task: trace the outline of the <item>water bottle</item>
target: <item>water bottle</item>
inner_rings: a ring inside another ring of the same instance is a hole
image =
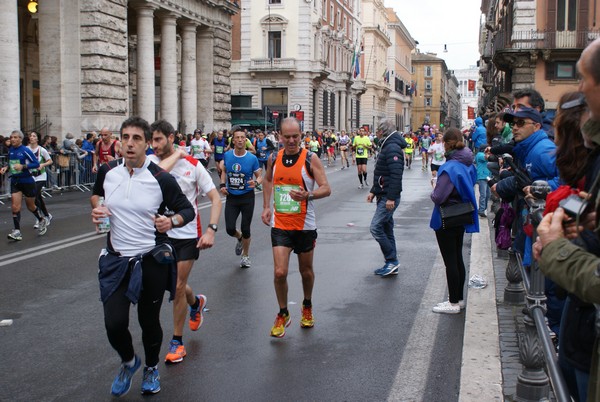
[[[100,233],[108,233],[110,230],[110,221],[108,216],[105,217],[100,219],[101,222],[98,225],[99,234]],[[99,197],[99,206],[103,206],[104,204],[104,197]]]

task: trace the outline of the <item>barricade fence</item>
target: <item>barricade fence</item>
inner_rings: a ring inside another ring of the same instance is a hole
[[[506,273],[509,283],[505,291],[505,302],[517,304],[525,303],[523,322],[525,331],[519,335],[519,349],[523,369],[517,380],[516,400],[523,401],[533,401],[548,400],[551,385],[555,399],[560,402],[571,401],[567,385],[558,364],[557,353],[551,338],[549,328],[546,321],[546,311],[545,278],[536,261],[532,259],[531,266],[527,269],[523,264],[521,256],[514,248],[509,253],[509,260]],[[542,219],[546,203],[545,200],[550,188],[546,181],[536,181],[531,186],[531,192],[534,198],[526,199],[529,210],[529,215],[534,228],[533,239],[537,238],[537,227]],[[522,291],[521,298],[517,293]]]
[[[91,171],[93,163],[91,157],[78,157],[78,153],[72,152],[70,153],[55,153],[51,155],[53,163],[46,168],[47,178],[44,188],[43,196],[47,197],[50,196],[49,190],[75,190],[83,192],[91,191],[97,175]],[[10,175],[7,173],[0,178],[0,203],[10,198]],[[8,163],[8,156],[0,156],[0,166],[6,166]]]

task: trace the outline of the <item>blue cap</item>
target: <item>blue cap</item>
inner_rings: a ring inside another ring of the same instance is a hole
[[[536,110],[536,109],[524,107],[517,110],[519,111],[508,112],[504,114],[503,120],[509,123],[513,122],[517,119],[529,119],[537,123],[542,124],[543,119],[539,111]]]

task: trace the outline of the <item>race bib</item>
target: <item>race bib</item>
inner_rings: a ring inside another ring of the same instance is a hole
[[[292,190],[298,190],[301,188],[297,185],[276,185],[274,189],[274,197],[275,209],[278,213],[289,214],[297,214],[301,212],[301,206],[299,201],[294,201],[291,197],[289,193]]]
[[[246,185],[246,181],[245,174],[241,173],[230,172],[232,173],[228,173],[228,179],[229,189],[236,190],[245,190]]]
[[[442,152],[436,152],[434,156],[435,160],[438,161],[442,161],[444,158],[444,153]]]
[[[222,154],[224,149],[223,146],[216,146],[215,149],[215,153],[220,154]]]
[[[20,164],[20,160],[9,160],[9,169],[11,174],[16,174],[21,173],[14,168],[14,167],[16,164]]]
[[[357,154],[359,155],[363,155],[364,151],[364,148],[360,147],[358,148],[357,149]]]

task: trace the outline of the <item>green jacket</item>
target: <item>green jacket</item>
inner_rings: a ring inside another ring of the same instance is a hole
[[[600,303],[600,277],[597,272],[600,265],[600,258],[571,243],[568,239],[563,238],[553,241],[544,247],[539,263],[540,270],[558,285],[585,301],[589,303]],[[600,343],[598,337],[596,337],[592,359],[588,387],[588,401],[598,401],[600,397]]]
[[[571,243],[568,239],[564,238],[552,242],[544,247],[539,263],[540,269],[545,275],[567,291],[574,294],[582,300],[589,303],[600,303],[600,277],[596,274],[600,265],[600,258]]]

